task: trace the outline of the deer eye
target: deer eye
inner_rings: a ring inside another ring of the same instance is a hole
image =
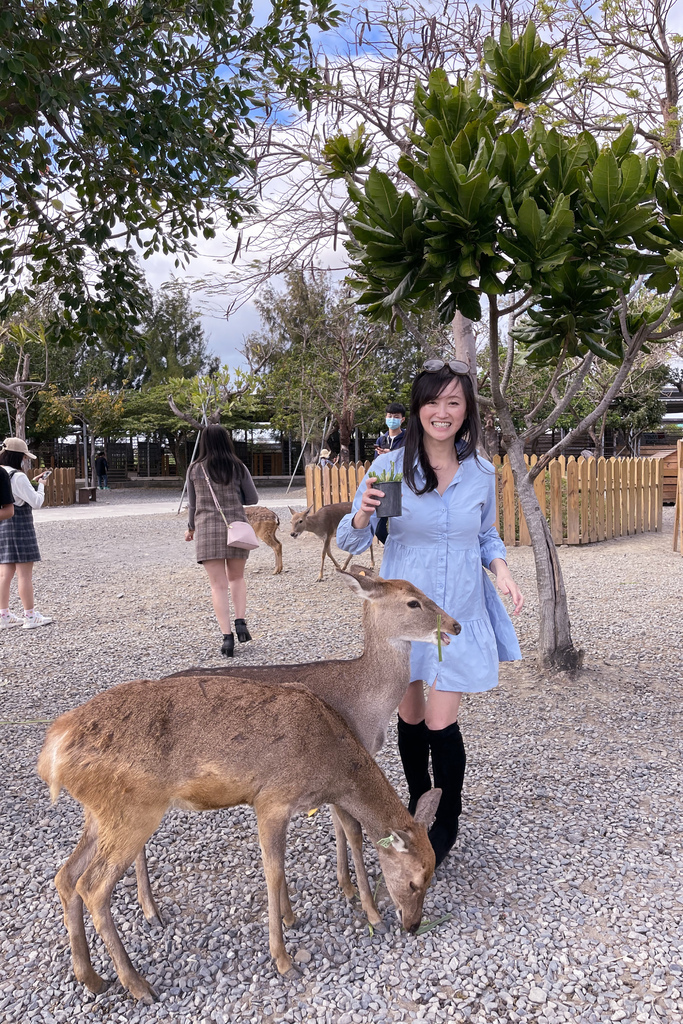
[[[408,602],[407,606],[411,608],[420,608],[421,606],[418,600],[412,600]]]

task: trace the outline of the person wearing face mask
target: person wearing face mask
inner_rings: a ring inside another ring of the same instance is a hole
[[[5,439],[0,450],[0,464],[10,478],[15,514],[10,518],[0,522],[0,629],[22,626],[27,630],[52,623],[52,618],[43,615],[35,608],[32,575],[34,562],[41,560],[33,520],[32,509],[42,507],[44,500],[44,473],[37,478],[38,487],[36,491],[26,473],[36,456],[30,453],[24,439],[13,437]],[[24,611],[23,618],[9,611],[10,584],[15,573],[17,577],[19,595]]]
[[[385,422],[388,428],[387,432],[380,434],[375,443],[375,452],[377,456],[403,447],[405,440],[405,431],[402,427],[405,417],[405,407],[399,403],[393,402],[388,404],[385,411],[386,415]]]

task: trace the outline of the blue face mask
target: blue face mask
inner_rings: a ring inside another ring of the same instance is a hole
[[[385,421],[388,428],[391,429],[396,429],[400,427],[401,422],[400,418],[396,417],[387,416]]]

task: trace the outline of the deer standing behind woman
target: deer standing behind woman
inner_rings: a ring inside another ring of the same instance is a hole
[[[150,1004],[158,998],[154,989],[133,967],[112,919],[110,901],[114,886],[140,853],[170,807],[205,811],[250,803],[256,812],[268,893],[270,951],[281,975],[295,970],[282,938],[282,919],[289,928],[295,924],[284,875],[286,832],[292,814],[333,802],[341,815],[360,821],[376,847],[388,889],[405,929],[414,933],[420,924],[424,896],[434,870],[434,857],[425,825],[433,817],[440,794],[437,789],[425,794],[413,820],[371,756],[364,749],[341,717],[304,686],[278,687],[240,679],[199,677],[123,683],[58,718],[48,731],[38,762],[38,773],[48,785],[54,801],[63,787],[85,807],[85,828],[81,840],[56,877],[77,979],[97,994],[108,986],[92,967],[83,920],[84,902],[112,959],[121,983],[138,999]]]

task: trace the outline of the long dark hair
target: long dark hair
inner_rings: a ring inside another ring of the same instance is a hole
[[[455,436],[453,444],[458,446],[458,457],[461,462],[472,454],[476,459],[477,448],[481,442],[481,425],[472,380],[468,374],[456,374],[446,365],[440,370],[432,373],[424,371],[417,375],[412,384],[410,407],[410,417],[406,431],[403,475],[407,485],[417,495],[430,492],[437,488],[438,480],[428,458],[424,445],[424,433],[420,418],[420,411],[422,407],[439,396],[444,389],[455,379],[460,381],[466,404],[466,414],[462,426]],[[425,485],[419,489],[415,482],[415,467],[417,459],[425,477]]]
[[[210,424],[202,430],[197,461],[205,463],[208,475],[214,483],[230,484],[234,477],[238,479],[242,472],[243,464],[237,456],[231,439],[225,428],[218,424]]]
[[[6,466],[18,470],[22,470],[22,462],[25,457],[25,453],[4,449],[0,453],[0,465]]]

